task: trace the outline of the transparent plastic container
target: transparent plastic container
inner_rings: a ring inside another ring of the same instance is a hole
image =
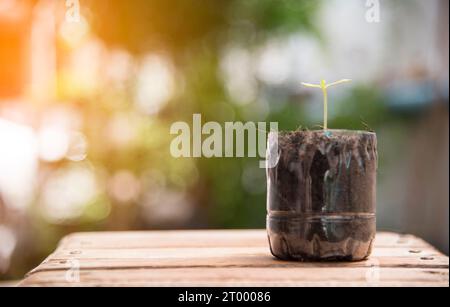
[[[356,261],[365,259],[370,255],[376,232],[376,186],[377,160],[377,138],[375,133],[360,131],[334,130],[320,131],[302,131],[278,133],[270,133],[268,145],[268,159],[274,167],[267,169],[267,183],[268,187],[267,204],[267,230],[272,254],[278,258],[286,260],[313,261]]]

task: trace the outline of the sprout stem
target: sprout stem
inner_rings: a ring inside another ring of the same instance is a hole
[[[328,96],[327,89],[325,86],[323,89],[322,87],[324,99],[324,120],[323,129],[326,130],[328,129]]]

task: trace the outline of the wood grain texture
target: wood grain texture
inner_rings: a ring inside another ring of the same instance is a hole
[[[310,263],[280,261],[272,257],[268,247],[267,236],[265,230],[229,231],[172,231],[100,233],[81,233],[71,235],[62,240],[57,250],[27,276],[20,286],[449,286],[449,259],[427,243],[413,236],[390,233],[379,233],[376,238],[374,250],[369,260],[349,263],[337,262]],[[80,270],[74,270],[79,265]]]

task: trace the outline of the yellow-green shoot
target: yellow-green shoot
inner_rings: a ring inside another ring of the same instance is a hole
[[[319,88],[322,90],[324,99],[324,121],[323,128],[324,130],[328,130],[328,94],[327,90],[329,87],[344,83],[350,82],[353,80],[349,79],[343,79],[329,84],[327,84],[325,80],[322,80],[320,84],[316,84],[304,83],[302,81],[302,85],[307,87],[314,88]]]

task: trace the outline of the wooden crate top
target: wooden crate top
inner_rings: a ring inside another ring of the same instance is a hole
[[[348,263],[309,263],[281,261],[273,258],[269,250],[266,232],[262,230],[218,230],[216,231],[165,231],[77,233],[64,238],[55,252],[33,271],[21,282],[19,286],[449,286],[449,258],[439,252],[433,247],[417,237],[392,233],[378,233],[370,260]]]

